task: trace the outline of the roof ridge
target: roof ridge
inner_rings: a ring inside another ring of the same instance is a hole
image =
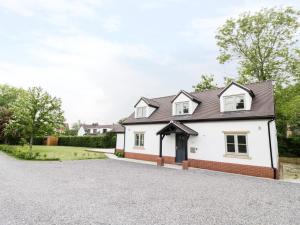
[[[187,93],[192,94],[203,93],[213,91],[221,90],[227,87],[228,85],[220,87],[219,87],[212,89],[201,91],[200,92],[196,91],[191,91],[193,92],[186,91]],[[237,82],[236,83],[243,86],[253,85],[257,84],[264,83],[272,82],[272,80],[265,80],[263,81],[259,81],[251,83],[245,84],[241,84]],[[150,98],[146,98],[152,100],[158,99],[174,97],[177,95],[175,94],[171,95],[165,96],[160,97]],[[181,90],[185,91],[186,90],[181,89],[180,92]]]

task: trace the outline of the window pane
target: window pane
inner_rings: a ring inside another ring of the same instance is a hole
[[[236,109],[244,109],[244,97],[242,96],[236,96]]]
[[[142,110],[142,117],[146,117],[146,107],[143,107]]]
[[[182,103],[176,103],[176,114],[178,115],[182,114],[182,110],[183,112],[182,107],[183,107]]]
[[[183,103],[183,113],[189,113],[189,104],[190,103],[187,102]]]
[[[233,97],[225,97],[224,100],[224,110],[227,111],[231,111],[235,110],[235,102]]]
[[[235,148],[234,144],[227,144],[227,152],[235,152]]]
[[[139,134],[135,134],[135,146],[139,146]]]
[[[238,145],[238,152],[241,153],[247,153],[247,149],[246,145]]]
[[[242,135],[238,135],[238,144],[246,144],[246,136]]]
[[[146,107],[138,107],[137,110],[137,117],[146,117]]]
[[[234,136],[232,135],[228,135],[226,136],[227,140],[227,143],[234,143]]]
[[[140,146],[144,146],[144,134],[140,134]]]

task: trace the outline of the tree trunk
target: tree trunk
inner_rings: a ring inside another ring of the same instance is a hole
[[[31,135],[30,138],[30,144],[29,142],[30,148],[30,152],[32,152],[33,139],[33,135]]]

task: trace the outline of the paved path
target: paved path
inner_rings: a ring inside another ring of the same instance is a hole
[[[0,152],[0,225],[21,225],[54,224],[61,225],[112,224],[125,225],[130,224],[157,225],[164,224],[168,225],[179,224],[189,225],[198,224],[208,225],[212,224],[229,225],[245,224],[262,225],[282,225],[299,224],[300,218],[300,188],[299,184],[215,172],[203,170],[177,170],[166,168],[158,168],[154,166],[110,159],[104,160],[91,160],[56,162],[36,162],[15,160],[5,155]]]

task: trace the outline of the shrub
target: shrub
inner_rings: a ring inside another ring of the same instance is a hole
[[[2,151],[14,156],[17,158],[28,160],[32,160],[36,159],[37,155],[30,152],[29,153],[29,148],[28,146],[22,147],[20,145],[20,147],[5,145],[0,145],[0,151]]]
[[[36,145],[43,145],[45,140],[45,137],[35,137],[33,140],[33,144]]]
[[[278,137],[278,142],[279,154],[280,156],[295,157],[300,157],[300,137],[298,136],[293,136],[288,138],[284,137]]]
[[[117,151],[116,156],[122,158],[124,157],[124,153],[122,152],[118,152]]]
[[[106,133],[105,135],[101,136],[63,136],[59,137],[58,144],[58,145],[63,146],[70,146],[83,147],[102,148],[114,148],[116,143],[116,135],[112,133]]]

